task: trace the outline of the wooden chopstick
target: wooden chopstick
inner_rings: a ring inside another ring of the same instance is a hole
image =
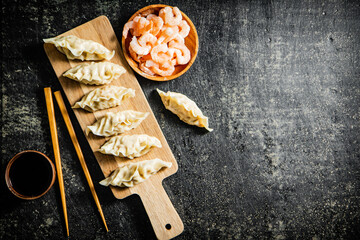
[[[73,144],[75,148],[78,157],[84,173],[91,191],[92,195],[94,199],[103,222],[107,232],[109,230],[108,229],[102,209],[97,195],[88,169],[81,149],[78,141],[72,124],[66,108],[61,94],[60,91],[55,91],[54,94],[59,107],[66,125]]]
[[[65,222],[67,232],[67,236],[69,236],[69,233],[68,220],[66,202],[65,195],[63,178],[62,171],[59,146],[57,130],[55,116],[54,107],[51,89],[52,88],[48,87],[44,89],[47,109],[50,128],[55,161],[57,173],[59,185],[62,204]]]

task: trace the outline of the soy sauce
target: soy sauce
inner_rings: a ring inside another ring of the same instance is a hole
[[[31,197],[34,196],[38,196],[45,192],[51,183],[52,179],[52,168],[50,164],[46,158],[36,153],[29,152],[23,154],[13,162],[9,172],[10,181],[15,191],[22,195]]]

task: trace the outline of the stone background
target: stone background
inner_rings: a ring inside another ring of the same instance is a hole
[[[194,64],[186,74],[173,81],[160,83],[147,80],[136,75],[179,164],[179,171],[164,181],[164,186],[185,225],[185,231],[176,239],[354,239],[360,235],[360,10],[360,1],[329,0],[217,1],[198,1],[160,1],[178,7],[190,17],[198,31],[200,43],[199,54]],[[4,182],[5,167],[10,158],[21,150],[36,149],[53,158],[52,148],[43,92],[43,88],[51,86],[54,91],[61,88],[43,49],[42,39],[55,36],[101,15],[107,15],[120,39],[123,25],[134,12],[143,7],[159,1],[84,1],[48,0],[13,1],[2,0],[1,33],[1,164],[0,193],[0,239],[65,239],[65,233],[57,182],[46,196],[34,201],[22,201],[11,195]],[[115,199],[110,190],[95,184],[110,231],[106,233],[103,227],[63,121],[57,109],[57,119],[69,218],[71,239],[154,239],[155,235],[139,197],[132,196],[123,200]],[[184,93],[195,101],[209,118],[214,131],[210,133],[184,123],[164,108],[156,92],[156,88]],[[103,176],[76,122],[75,126],[94,182],[100,181]]]

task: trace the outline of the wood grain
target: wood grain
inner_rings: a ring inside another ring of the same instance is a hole
[[[130,188],[109,187],[117,199],[122,199],[132,194],[138,194],[141,198],[148,214],[156,235],[160,239],[168,239],[176,236],[183,231],[183,224],[162,186],[161,182],[164,178],[173,174],[177,171],[178,167],[177,163],[159,126],[142,90],[134,74],[123,57],[121,48],[110,22],[105,16],[101,16],[93,20],[60,35],[74,35],[81,38],[95,41],[116,52],[115,56],[111,60],[111,62],[121,65],[128,71],[118,79],[113,81],[111,85],[121,86],[134,89],[136,93],[136,97],[126,100],[121,106],[92,113],[87,112],[82,109],[73,109],[83,131],[86,127],[105,115],[106,112],[116,112],[126,110],[132,110],[144,112],[148,112],[151,114],[136,128],[126,133],[129,134],[146,134],[157,137],[161,142],[163,147],[154,149],[144,156],[131,160],[124,158],[105,155],[95,151],[108,139],[90,134],[86,137],[91,148],[99,164],[105,178],[116,168],[125,164],[149,159],[158,158],[172,163],[172,167],[163,169],[143,183]],[[81,99],[83,95],[96,88],[96,86],[88,86],[66,78],[62,76],[65,71],[81,63],[81,61],[68,60],[65,55],[61,54],[52,44],[44,44],[45,51],[62,86],[70,105]],[[171,224],[171,230],[165,228],[165,224]],[[151,199],[156,196],[156,203]]]

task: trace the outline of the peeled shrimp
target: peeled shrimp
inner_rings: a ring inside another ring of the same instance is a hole
[[[153,14],[155,11],[155,9],[151,9],[153,8],[149,9],[141,13],[141,16],[146,17],[149,15]]]
[[[151,30],[150,29],[150,33],[154,35],[155,37],[158,34],[163,26],[164,22],[162,18],[154,14],[150,14],[145,18],[151,22],[153,22],[153,26]]]
[[[187,64],[190,60],[190,51],[184,44],[180,44],[175,42],[171,42],[169,45],[170,48],[174,48],[175,49],[175,53],[177,64]]]
[[[147,32],[139,38],[138,41],[139,44],[144,47],[150,45],[148,44],[154,45],[156,43],[157,39],[155,36],[148,32]]]
[[[140,70],[149,75],[154,76],[155,74],[154,72],[149,69],[149,68],[145,66],[146,62],[141,62],[139,65]]]
[[[140,57],[140,61],[142,62],[148,60],[152,60],[151,55],[150,53],[146,55]]]
[[[141,55],[146,55],[150,52],[151,48],[151,46],[149,45],[143,46],[142,47],[139,43],[136,37],[137,36],[133,36],[131,43],[130,41],[130,46],[134,51],[136,54]]]
[[[140,54],[140,56],[133,50],[131,46],[129,46],[129,51],[130,55],[135,61],[140,62],[140,58],[142,57]]]
[[[169,51],[167,44],[161,44],[152,48],[151,52],[150,53],[153,61],[157,62],[158,63],[162,64],[172,59],[172,55],[165,54]]]
[[[190,51],[185,45],[185,37],[189,36],[190,28],[188,22],[182,19],[182,14],[177,7],[167,7],[160,9],[159,14],[153,10],[149,10],[140,14],[133,18],[133,20],[125,24],[123,31],[123,35],[126,39],[130,30],[131,36],[129,47],[129,54],[139,65],[140,70],[146,74],[152,76],[156,75],[165,76],[169,76],[173,74],[175,70],[175,65],[180,64],[186,64],[190,61],[191,55]]]
[[[149,25],[149,21],[145,20],[147,19],[140,16],[136,16],[132,21],[127,22],[124,26],[123,32],[123,36],[126,38],[128,34],[129,30],[131,30],[132,35],[135,36],[139,36],[141,35],[140,30],[141,29],[148,25]]]
[[[169,42],[170,45],[172,41],[173,42],[181,44],[185,44],[185,41],[183,37],[179,34],[179,33],[175,35],[174,39]]]
[[[165,7],[159,11],[159,16],[164,20],[165,24],[167,24],[173,26],[179,25],[182,19],[182,15],[180,11],[177,7],[172,8],[170,7]]]
[[[140,36],[146,32],[151,30],[153,23],[152,23],[148,20],[146,18],[142,17],[139,15],[140,16],[136,16],[133,20],[133,25],[131,29],[132,31],[132,35],[135,36]]]
[[[168,27],[163,27],[158,38],[157,43],[159,44],[163,43],[167,43],[175,38],[179,32],[179,28],[176,26],[166,26]]]
[[[123,32],[123,36],[126,38],[130,29],[133,29],[135,24],[134,25],[134,21],[131,21],[127,22],[124,26]]]
[[[147,60],[145,63],[145,67],[147,67],[156,74],[160,75],[161,76],[169,76],[174,72],[175,68],[171,61],[168,62],[164,64],[160,67],[159,64],[156,63],[151,60]]]
[[[188,37],[188,35],[190,31],[190,27],[186,21],[184,20],[182,20],[178,26],[179,26],[181,30],[180,31],[179,33],[184,39],[187,35]]]

